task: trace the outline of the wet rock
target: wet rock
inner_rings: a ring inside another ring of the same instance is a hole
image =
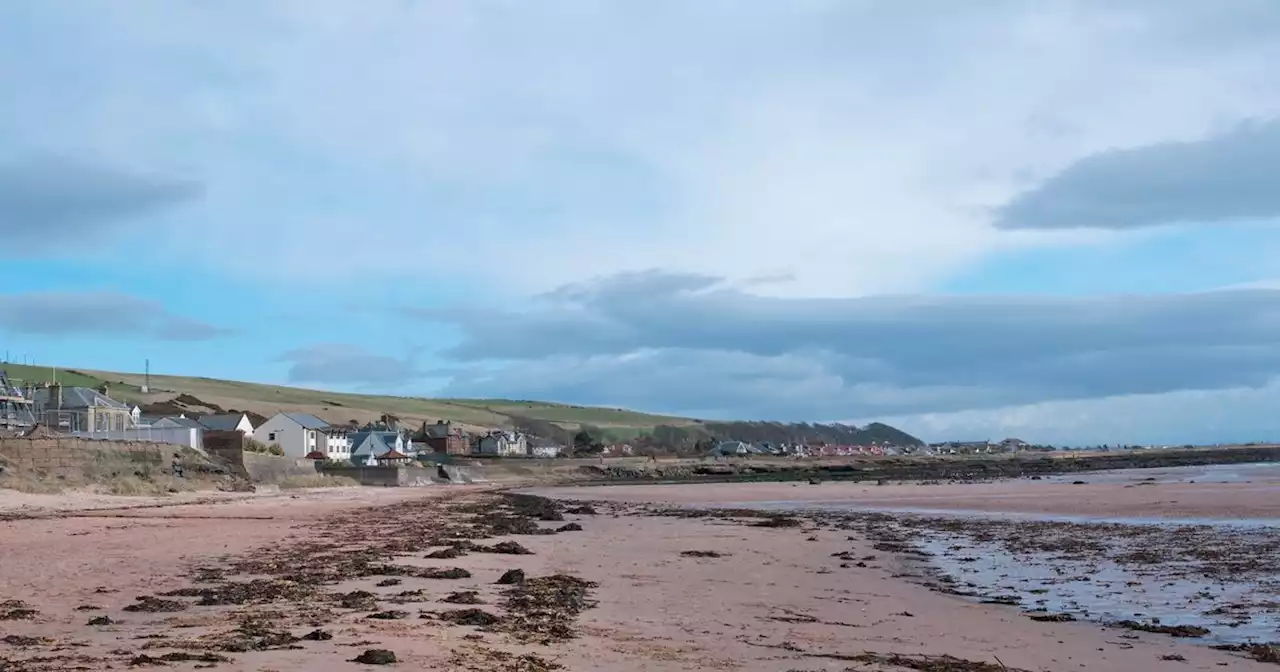
[[[380,581],[376,583],[376,586],[381,587],[388,587],[400,585],[403,581],[401,579],[393,578],[388,578]]]
[[[81,605],[76,607],[76,611],[98,611],[102,609],[95,605]]]
[[[526,579],[525,572],[521,569],[512,569],[504,573],[496,582],[498,585],[512,585],[524,583]]]
[[[515,541],[504,541],[487,547],[482,547],[480,550],[487,553],[491,553],[517,555],[531,555],[534,553]]]
[[[447,548],[428,553],[425,557],[428,559],[454,559],[466,554],[457,547],[452,546]]]
[[[390,665],[399,662],[394,652],[384,649],[369,649],[359,655],[350,662],[368,665]]]
[[[1276,664],[1280,664],[1280,643],[1273,643],[1269,644],[1234,644],[1213,646],[1214,649],[1226,651],[1240,652],[1259,662]]]
[[[440,600],[442,602],[456,604],[484,604],[477,591],[457,591],[450,594]]]
[[[681,556],[689,557],[710,558],[718,558],[725,557],[730,554],[727,554],[711,550],[687,550],[680,553]]]
[[[583,531],[583,527],[577,523],[571,522],[556,528],[555,527],[555,532],[557,533],[573,531]]]
[[[154,596],[139,596],[134,603],[123,608],[125,612],[169,613],[183,611],[188,608],[188,603],[177,600],[162,599]]]
[[[1180,638],[1191,638],[1202,637],[1210,633],[1208,629],[1200,626],[1188,625],[1179,625],[1175,626],[1150,623],[1143,623],[1131,620],[1114,621],[1109,625],[1132,630],[1168,635]]]
[[[783,516],[773,516],[752,524],[753,527],[780,528],[792,528],[801,526],[801,521],[794,518]]]
[[[130,667],[153,666],[166,666],[170,663],[189,662],[212,664],[231,662],[229,658],[217,654],[206,652],[201,653],[179,652],[172,652],[157,656],[142,654],[134,657],[129,663]]]
[[[378,604],[377,596],[367,591],[358,590],[340,595],[339,599],[339,603],[342,608],[357,610],[373,610],[377,608]]]
[[[576,515],[599,515],[596,509],[589,505],[580,505],[582,506],[572,507],[565,510],[565,513]]]
[[[380,620],[401,620],[408,617],[408,612],[397,610],[387,610],[368,615],[366,618]]]
[[[7,635],[0,640],[7,645],[17,647],[28,647],[45,645],[52,643],[52,640],[42,637],[15,635]]]
[[[1070,614],[1062,613],[1032,613],[1027,615],[1031,620],[1041,622],[1069,622],[1077,620]]]
[[[808,479],[808,483],[811,485],[819,485],[823,482],[821,478],[815,476]]]
[[[0,621],[29,620],[38,615],[38,611],[21,600],[6,600],[0,602]]]
[[[327,641],[333,639],[333,634],[321,629],[317,629],[302,636],[301,639],[309,641]]]
[[[456,625],[477,626],[491,626],[502,620],[497,616],[480,609],[470,608],[471,609],[448,610],[434,615],[439,620]]]
[[[106,626],[115,624],[116,622],[108,616],[105,615],[94,618],[88,621],[87,625],[92,626]]]

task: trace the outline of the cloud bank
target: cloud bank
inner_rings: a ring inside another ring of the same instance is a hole
[[[1167,295],[1122,295],[1077,298],[1022,296],[890,296],[844,299],[790,299],[755,295],[715,277],[651,272],[618,276],[561,288],[521,311],[416,311],[417,318],[448,322],[461,331],[462,341],[444,354],[461,367],[448,392],[462,396],[507,396],[607,403],[691,414],[769,419],[835,419],[994,408],[1059,400],[1263,386],[1280,372],[1280,345],[1273,342],[1280,325],[1280,290],[1246,290]]]
[[[0,295],[0,330],[22,335],[75,338],[98,336],[125,339],[137,338],[167,341],[205,341],[227,334],[231,331],[204,322],[172,313],[159,302],[116,292],[104,291],[78,292],[48,292]]]
[[[0,235],[6,242],[6,255],[26,255],[67,245],[81,252],[94,249],[89,243],[109,238],[113,230],[126,226],[133,220],[180,205],[199,196],[202,189],[195,183],[141,174],[78,160],[49,156],[0,163]]]

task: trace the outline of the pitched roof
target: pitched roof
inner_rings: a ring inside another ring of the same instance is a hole
[[[329,423],[313,415],[294,412],[296,413],[283,413],[283,415],[307,429],[319,430],[329,427]]]
[[[219,414],[202,416],[197,420],[204,428],[217,431],[228,431],[236,429],[244,415],[245,414]]]
[[[376,432],[364,431],[355,433],[350,435],[351,439],[352,451],[352,456],[370,454],[377,455],[392,450],[391,446],[387,444],[384,436],[388,432]]]
[[[408,456],[392,449],[385,453],[377,456],[374,458],[380,460],[403,459],[408,459]]]
[[[327,459],[327,455],[325,453],[318,451],[313,451],[305,455],[305,459],[322,460]]]
[[[80,409],[92,407],[129,410],[128,406],[106,396],[95,390],[82,387],[61,387],[61,409]],[[33,399],[39,405],[57,408],[58,398],[54,388],[41,388],[36,390]]]
[[[178,425],[183,428],[190,429],[199,429],[203,430],[205,427],[199,422],[194,419],[176,416],[167,416],[161,419]]]

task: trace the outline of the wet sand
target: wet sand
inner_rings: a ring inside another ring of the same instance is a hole
[[[0,657],[13,670],[124,668],[135,656],[206,650],[228,658],[218,669],[329,670],[374,669],[349,661],[368,648],[392,649],[400,661],[394,669],[489,670],[780,670],[907,669],[868,663],[873,657],[949,655],[998,667],[956,667],[962,670],[1127,670],[1208,669],[1261,670],[1276,668],[1160,635],[1105,629],[1086,623],[1032,622],[1014,607],[984,604],[939,592],[901,576],[908,569],[899,554],[876,549],[875,538],[832,525],[771,528],[752,526],[758,519],[687,518],[649,515],[642,506],[600,507],[599,515],[565,513],[562,521],[535,523],[544,529],[577,522],[583,530],[544,535],[479,532],[507,501],[474,487],[320,492],[79,516],[28,518],[0,522],[0,601],[21,600],[37,612],[28,618],[0,622],[5,636],[41,638],[22,646],[0,643]],[[507,586],[494,585],[499,576],[516,567],[533,577],[565,575],[592,582],[588,597],[596,606],[561,619],[578,634],[573,638],[518,636],[529,617],[512,615]],[[283,587],[319,577],[318,593],[305,597],[208,606],[184,597],[182,611],[170,613],[125,612],[141,596],[211,586],[235,587],[258,577]],[[321,627],[334,638],[245,651],[219,649],[230,629],[261,622],[295,637]],[[508,620],[491,628],[447,624],[432,615],[456,607],[439,601],[450,593],[471,589],[484,604],[475,607]],[[518,542],[531,556],[475,552],[448,559],[427,559],[425,546],[470,533],[486,537],[474,543]],[[378,604],[346,609],[332,600],[356,590],[370,592]],[[457,579],[423,578],[425,570],[458,567],[471,575]],[[385,554],[402,573],[362,562]],[[200,584],[197,569],[227,571],[226,576]],[[614,488],[572,491],[597,500]],[[103,614],[118,623],[87,627],[87,620]],[[378,611],[404,611],[404,618],[370,619]],[[685,551],[713,551],[720,557],[690,557]],[[172,663],[172,669],[193,669],[189,663]]]
[[[583,488],[544,488],[535,491],[549,497],[572,497],[617,502],[639,502],[726,507],[774,502],[868,510],[967,511],[1113,517],[1220,518],[1280,518],[1280,471],[1263,469],[1249,482],[1212,483],[1158,482],[1144,480],[1157,477],[1140,470],[1093,474],[1078,474],[1065,478],[925,485],[830,482],[813,485],[792,482],[655,485],[625,485]],[[1175,470],[1160,470],[1163,476]]]

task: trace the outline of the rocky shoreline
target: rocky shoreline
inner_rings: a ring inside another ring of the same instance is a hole
[[[1044,453],[963,457],[893,457],[853,459],[843,462],[803,462],[765,458],[717,462],[667,464],[660,462],[635,465],[585,465],[581,467],[585,480],[578,481],[577,485],[659,482],[732,482],[830,480],[835,481],[979,481],[1009,478],[1046,476],[1111,470],[1159,468],[1274,462],[1280,461],[1280,446],[1247,447],[1171,450],[1145,450],[1117,453],[1099,453],[1071,456]]]
[[[693,508],[597,501],[590,504],[597,509],[649,516],[703,519],[761,527],[851,532],[872,542],[875,551],[889,555],[895,562],[895,576],[937,592],[985,604],[1009,606],[1035,622],[1091,621],[1105,628],[1165,635],[1265,663],[1280,664],[1280,560],[1280,529],[1218,528],[1208,525],[1137,525],[802,510],[783,512],[744,508]],[[1111,606],[1132,607],[1133,613],[1093,612],[1086,596],[1123,596],[1129,599],[1112,600]],[[879,555],[854,556],[846,551],[833,556],[841,569],[863,568],[882,559]],[[957,660],[947,670],[1013,669]],[[991,563],[984,573],[969,566],[985,559],[978,555],[1005,554],[1005,562]],[[1178,654],[1169,654],[1165,660],[1183,660]],[[1121,631],[1119,640],[1135,639]],[[1027,572],[1032,565],[1044,571]]]

